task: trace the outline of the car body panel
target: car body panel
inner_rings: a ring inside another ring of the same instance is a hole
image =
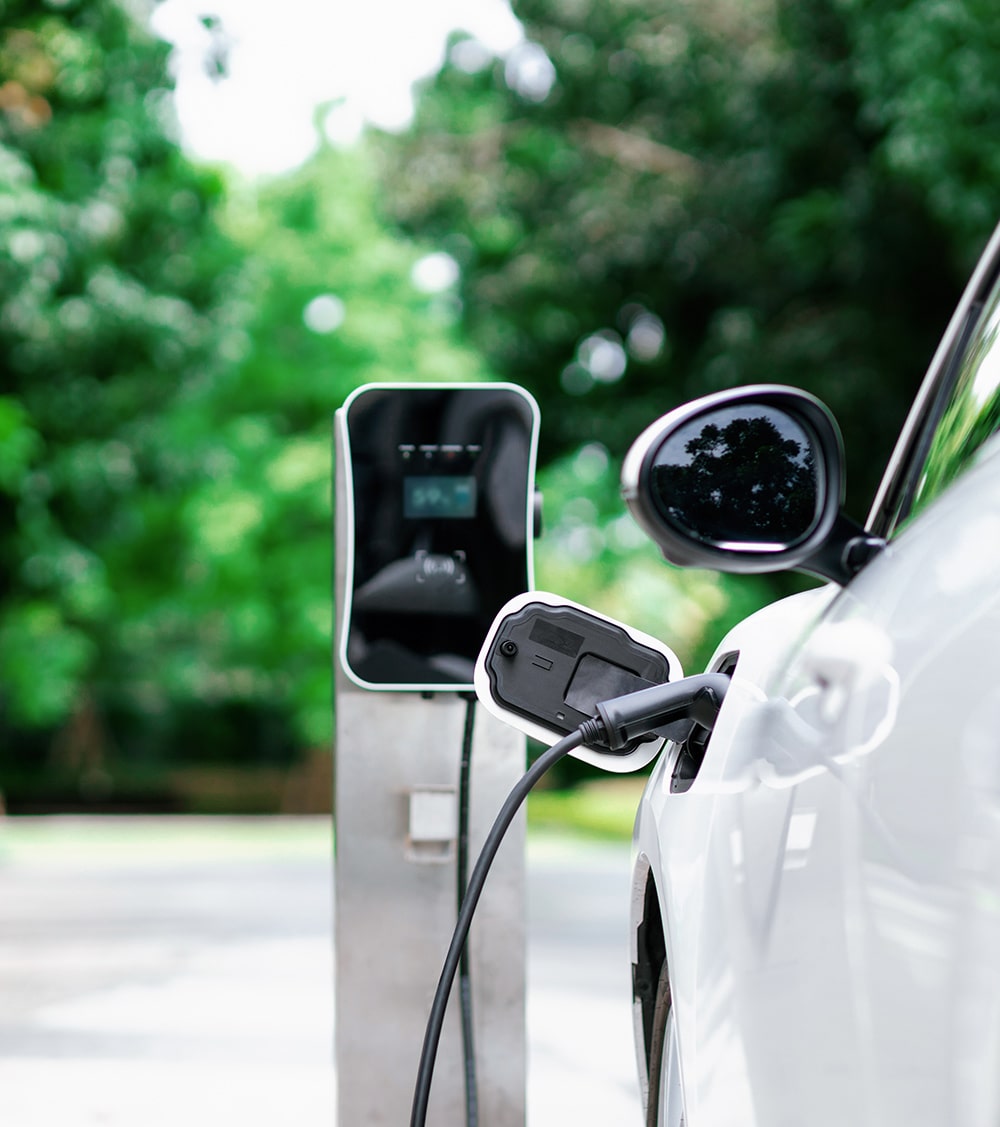
[[[996,652],[1000,629],[1000,436],[992,435],[966,459],[964,469],[842,589],[830,586],[776,603],[741,623],[720,645],[714,663],[737,651],[740,656],[701,769],[687,792],[671,792],[674,753],[668,746],[650,776],[636,820],[633,932],[641,925],[647,880],[654,880],[663,924],[687,1127],[822,1127],[826,1125],[1000,1124],[1000,716]],[[920,415],[912,415],[886,478],[898,474],[919,434]],[[995,236],[974,280],[972,291],[995,271],[1000,245]],[[968,292],[947,336],[953,347],[971,307]],[[928,385],[948,360],[945,348],[932,365]],[[922,391],[917,410],[929,411],[935,397]]]
[[[748,1102],[749,1090],[739,1030],[732,1027],[728,1005],[706,1003],[704,992],[731,989],[734,970],[720,924],[726,913],[725,903],[741,892],[731,872],[731,860],[724,850],[716,857],[714,842],[729,842],[731,831],[723,825],[737,814],[740,793],[755,784],[755,764],[746,760],[746,730],[756,722],[767,701],[760,687],[808,627],[838,593],[832,586],[789,597],[745,619],[724,638],[708,668],[715,669],[734,653],[739,655],[729,690],[698,777],[685,793],[671,793],[671,778],[676,757],[669,750],[661,756],[649,780],[637,816],[635,839],[634,919],[638,922],[648,873],[669,873],[670,880],[657,880],[677,1025],[689,1123],[695,1106],[705,1105],[708,1122],[735,1122]],[[746,892],[766,907],[766,890],[752,888]],[[725,1090],[714,1082],[720,1068],[727,1072]],[[716,966],[715,982],[706,980],[705,968]],[[724,1112],[731,1104],[733,1119]]]

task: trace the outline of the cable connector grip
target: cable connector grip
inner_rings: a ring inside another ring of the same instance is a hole
[[[597,716],[580,727],[586,743],[602,743],[612,751],[620,751],[635,741],[654,736],[660,728],[679,720],[688,720],[703,728],[712,729],[729,685],[729,676],[719,673],[692,676],[635,692],[596,704]]]

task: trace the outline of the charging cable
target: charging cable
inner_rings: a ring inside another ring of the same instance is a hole
[[[687,717],[700,726],[712,729],[730,680],[725,674],[703,674],[645,689],[596,705],[597,715],[543,752],[511,790],[486,838],[467,887],[430,1010],[417,1073],[409,1127],[425,1127],[433,1072],[450,992],[459,967],[473,917],[494,858],[512,820],[533,786],[557,762],[582,744],[597,744],[604,750],[621,751],[631,742],[654,734],[659,727]]]
[[[411,1115],[411,1127],[424,1127],[434,1066],[449,996],[474,913],[493,860],[507,829],[528,793],[547,770],[574,748],[580,746],[584,737],[582,729],[577,729],[544,752],[520,779],[506,799],[485,841],[469,881],[429,1014],[418,1070]]]

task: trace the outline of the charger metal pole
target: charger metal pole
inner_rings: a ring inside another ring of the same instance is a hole
[[[415,1078],[427,1016],[456,918],[457,795],[466,703],[457,693],[370,692],[354,684],[341,669],[334,649],[336,732],[334,767],[335,1041],[338,1127],[399,1127],[408,1122]],[[493,866],[470,936],[470,950],[479,1116],[482,1127],[524,1127],[526,1098],[524,814],[514,822]],[[472,748],[469,847],[471,865],[508,792],[525,770],[525,737],[478,708]],[[465,1122],[464,1076],[457,993],[443,1031],[427,1122],[438,1127],[455,1127]],[[335,639],[340,638],[347,565],[346,491],[348,468],[339,429],[335,427]]]

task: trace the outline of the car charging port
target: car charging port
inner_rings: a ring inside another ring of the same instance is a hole
[[[688,734],[685,738],[677,740],[677,751],[670,779],[670,792],[674,794],[683,793],[690,789],[702,766],[712,734],[712,729],[698,725],[692,725]],[[726,655],[717,662],[714,673],[730,681],[738,661],[738,652]]]

